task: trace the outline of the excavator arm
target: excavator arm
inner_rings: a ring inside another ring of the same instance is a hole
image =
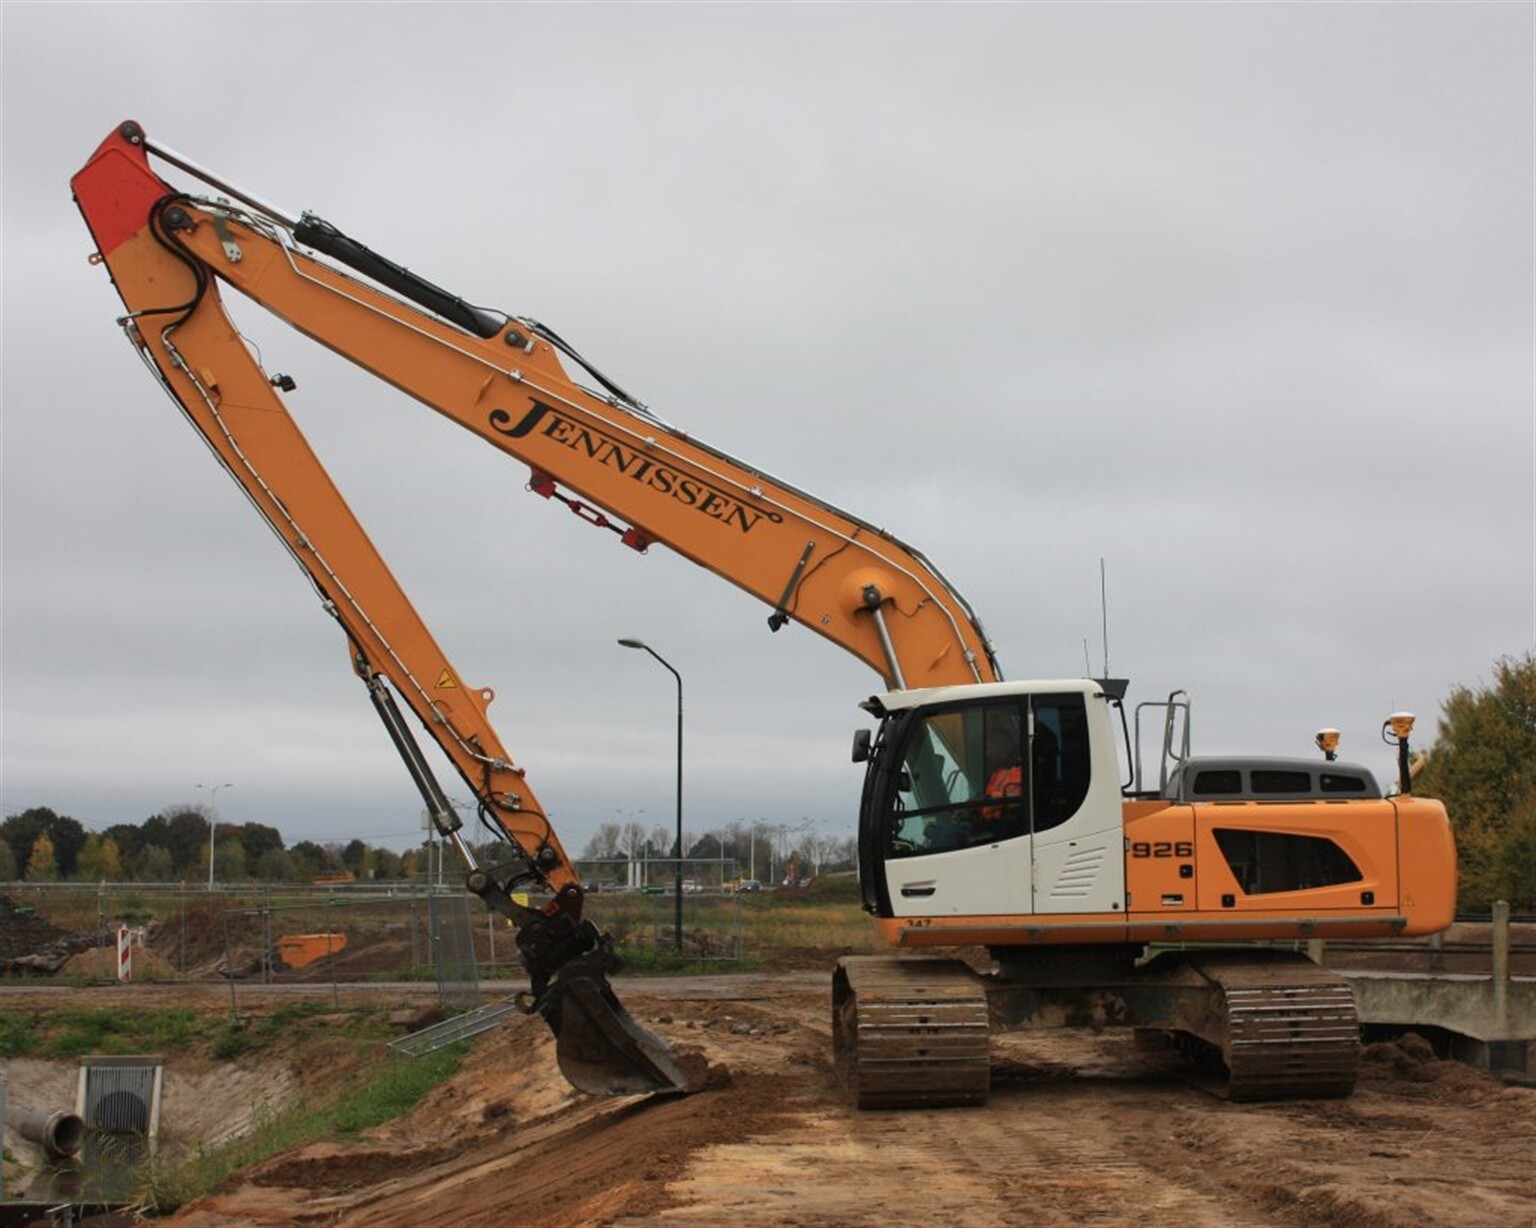
[[[422,795],[432,821],[465,861],[470,889],[514,921],[532,986],[528,1002],[556,1032],[562,1069],[576,1086],[593,1091],[676,1090],[686,1082],[663,1044],[633,1022],[614,996],[605,975],[618,966],[609,939],[584,917],[582,885],[542,806],[487,718],[493,693],[463,679],[437,643],[314,454],[281,398],[293,380],[264,370],[224,309],[219,287],[232,287],[297,329],[529,466],[529,487],[641,551],[661,542],[770,605],[772,630],[797,621],[863,660],[893,689],[995,681],[1000,673],[975,615],[925,558],[882,530],[675,429],[588,364],[555,332],[536,321],[469,304],[310,214],[294,217],[149,140],[138,123],[126,122],[108,136],[72,181],[74,195],[127,310],[120,324],[152,372],[286,547],[345,634],[351,662]],[[508,851],[498,864],[481,866],[398,705],[411,711],[473,792],[478,817]],[[191,195],[167,182],[150,163],[150,154],[201,181],[213,195]],[[554,898],[543,910],[520,906],[513,893],[528,883],[546,885]]]
[[[686,1081],[665,1045],[632,1021],[614,996],[606,975],[618,966],[609,938],[583,915],[583,891],[573,867],[537,798],[487,718],[493,692],[465,682],[433,637],[288,413],[277,391],[293,387],[288,377],[267,375],[223,309],[214,275],[226,266],[257,274],[246,287],[261,302],[260,287],[288,288],[302,307],[320,282],[336,303],[364,296],[372,309],[329,330],[322,307],[311,303],[305,329],[345,354],[352,345],[378,352],[408,336],[430,349],[450,341],[455,330],[421,316],[416,326],[432,326],[431,341],[413,330],[403,307],[384,313],[385,297],[302,256],[283,240],[272,219],[193,202],[160,179],[148,166],[146,142],[136,125],[124,124],[73,179],[74,194],[128,312],[120,322],[147,365],[299,565],[345,634],[351,663],[419,789],[437,831],[453,844],[469,870],[468,887],[517,924],[518,944],[532,983],[523,1007],[542,1016],[555,1033],[561,1070],[581,1090],[605,1093],[686,1090]],[[478,818],[508,853],[496,864],[481,864],[400,710],[396,695],[415,715],[473,792]],[[554,898],[541,910],[520,905],[512,894],[523,885],[545,885]],[[439,375],[435,369],[410,376],[424,389]]]
[[[239,290],[306,334],[530,466],[530,490],[556,499],[640,551],[658,541],[758,597],[772,608],[771,628],[796,620],[867,662],[893,690],[996,680],[1001,676],[974,613],[922,555],[880,529],[676,430],[585,363],[557,334],[535,321],[473,306],[308,214],[295,218],[233,189],[125,124],[104,143],[74,182],[88,220],[102,210],[94,202],[111,193],[113,219],[97,237],[132,313],[147,313],[138,325],[146,344],[176,320],[177,352],[189,352],[191,332],[218,330],[227,351],[240,346],[226,322],[194,311],[217,279]],[[177,195],[147,165],[150,150],[236,196],[244,205]],[[213,391],[230,400],[232,373],[209,371],[225,387],[198,387],[195,371],[178,370],[166,377],[199,402]],[[584,367],[595,388],[572,379],[562,359]]]

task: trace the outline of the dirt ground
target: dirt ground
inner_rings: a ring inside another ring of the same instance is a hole
[[[880,1225],[1177,1225],[1181,1228],[1347,1228],[1536,1225],[1536,1092],[1445,1061],[1411,1039],[1369,1047],[1358,1092],[1348,1100],[1234,1106],[1144,1064],[1129,1035],[1056,1032],[995,1037],[992,1103],[982,1109],[860,1113],[846,1106],[831,1076],[828,983],[824,969],[661,981],[623,980],[618,993],[632,1013],[708,1074],[704,1089],[687,1097],[596,1099],[576,1094],[561,1080],[544,1025],[522,1017],[479,1039],[460,1073],[405,1116],[352,1144],[304,1146],[247,1171],[167,1222],[186,1228],[233,1228],[237,1225],[530,1225]],[[249,1116],[256,1099],[301,1095],[307,1072],[223,1066],[180,1073],[173,1054],[167,1063],[165,1129],[210,1140]],[[100,991],[145,1006],[204,993],[198,987],[141,985]],[[36,1092],[49,1064],[12,1062],[2,1075]]]

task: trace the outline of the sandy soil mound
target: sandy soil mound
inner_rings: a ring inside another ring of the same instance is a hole
[[[1531,1222],[1536,1209],[1536,1094],[1436,1057],[1417,1036],[1370,1047],[1358,1092],[1350,1099],[1236,1106],[1147,1067],[1129,1035],[1055,1032],[995,1036],[992,1099],[984,1109],[859,1114],[845,1105],[828,1064],[829,1010],[821,974],[783,973],[621,984],[618,991],[631,1013],[708,1071],[703,1090],[685,1097],[602,1100],[576,1094],[557,1076],[550,1038],[537,1021],[521,1017],[478,1043],[460,1074],[406,1116],[354,1143],[307,1146],[252,1170],[170,1221],[185,1228],[232,1228],[236,1225],[529,1226],[730,1224],[742,1228],[818,1224],[855,1228],[940,1223],[949,1228],[989,1228],[1006,1223],[1197,1228],[1470,1228]]]

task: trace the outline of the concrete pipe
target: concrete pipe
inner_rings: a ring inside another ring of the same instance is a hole
[[[6,1120],[24,1138],[41,1146],[51,1159],[62,1159],[75,1156],[80,1152],[85,1138],[86,1126],[84,1120],[74,1112],[35,1110],[6,1106]]]

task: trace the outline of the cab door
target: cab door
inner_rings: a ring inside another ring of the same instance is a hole
[[[1024,694],[916,711],[907,719],[880,826],[884,884],[891,916],[994,916],[1048,913],[1114,913],[1123,911],[1124,871],[1117,768],[1103,708],[1096,690]]]
[[[1034,910],[1037,914],[1082,914],[1124,916],[1125,894],[1124,826],[1119,769],[1107,700],[1097,688],[1076,691],[1053,691],[1029,696],[1029,798]]]
[[[1028,810],[1022,791],[1024,707],[1017,699],[998,703],[952,706],[919,713],[907,726],[884,828],[883,860],[892,916],[1001,915],[1033,912]]]

